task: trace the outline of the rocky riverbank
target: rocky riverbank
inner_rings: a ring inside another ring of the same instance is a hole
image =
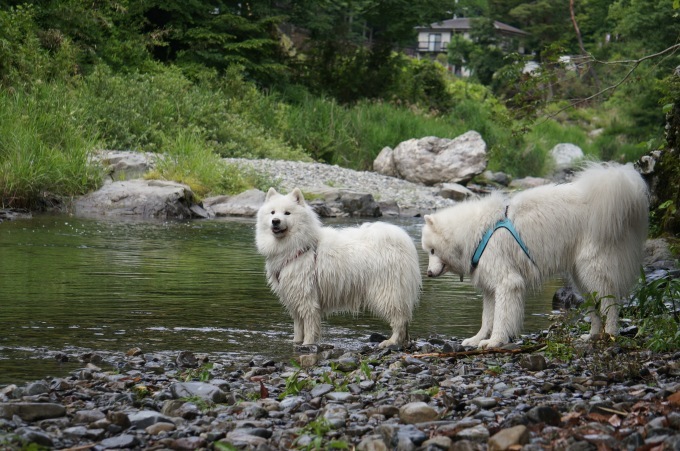
[[[379,350],[374,342],[355,353],[338,349],[300,349],[299,364],[254,359],[240,364],[217,356],[182,353],[174,357],[144,353],[144,349],[132,349],[125,355],[100,357],[96,352],[69,358],[81,359],[84,367],[63,378],[48,378],[20,386],[10,385],[0,390],[0,449],[24,449],[30,443],[46,448],[73,449],[236,449],[479,450],[521,449],[525,450],[680,449],[680,353],[660,354],[623,348],[610,342],[580,344],[557,359],[558,348],[545,347],[542,334],[523,337],[523,341],[503,352],[467,356],[456,338],[436,337],[415,341],[406,349]]]

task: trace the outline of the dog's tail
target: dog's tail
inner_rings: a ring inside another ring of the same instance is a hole
[[[582,188],[589,209],[588,228],[592,238],[597,242],[621,248],[621,240],[632,240],[636,243],[627,243],[627,248],[636,255],[628,255],[629,261],[635,260],[639,262],[642,257],[642,247],[646,239],[649,219],[649,196],[647,185],[640,175],[631,164],[623,165],[612,163],[592,164],[578,176],[575,182]],[[639,266],[635,266],[635,271],[639,271]]]
[[[649,198],[647,185],[632,165],[621,165],[613,163],[606,164],[592,164],[574,180],[583,190],[590,213],[588,227],[592,236],[601,242],[614,244],[625,237],[634,239],[642,245],[647,236],[648,230],[648,220]]]

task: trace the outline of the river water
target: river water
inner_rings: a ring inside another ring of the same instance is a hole
[[[264,259],[256,253],[253,220],[137,221],[84,219],[61,215],[40,215],[35,217],[0,223],[0,384],[62,375],[83,364],[78,362],[59,363],[52,357],[56,351],[70,352],[79,351],[123,352],[135,346],[146,352],[176,352],[182,350],[228,354],[238,358],[261,356],[277,359],[288,359],[294,355],[292,343],[292,321],[268,289],[264,273]],[[426,338],[432,333],[465,338],[477,332],[481,318],[481,298],[467,281],[461,282],[451,275],[436,279],[425,279],[421,299],[410,328],[411,337]],[[388,325],[369,314],[332,316],[323,322],[323,342],[352,349],[360,348],[372,332],[390,333]],[[559,283],[555,281],[528,298],[525,319],[525,332],[537,331],[548,326],[552,295]],[[419,243],[422,220],[415,218],[392,221],[406,229],[416,242],[424,275],[428,260]],[[329,223],[334,226],[354,225],[352,221]]]

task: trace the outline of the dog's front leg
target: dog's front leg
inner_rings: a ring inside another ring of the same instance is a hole
[[[304,336],[303,345],[317,344],[321,337],[321,313],[319,309],[316,309],[305,313],[302,318],[303,330]]]
[[[479,348],[489,348],[498,347],[508,343],[521,332],[524,314],[524,305],[525,285],[523,279],[517,275],[510,274],[498,285],[495,291],[495,306],[493,323],[493,327],[490,338],[479,342]]]
[[[294,344],[299,344],[303,343],[304,337],[304,327],[302,319],[295,313],[292,314],[293,320],[294,335],[293,340]]]
[[[484,290],[483,295],[483,302],[482,323],[479,332],[474,336],[463,341],[461,345],[466,346],[477,347],[481,341],[489,337],[493,328],[495,304],[495,297],[493,291]]]

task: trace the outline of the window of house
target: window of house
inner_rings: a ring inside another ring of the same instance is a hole
[[[428,39],[428,50],[430,51],[437,52],[442,50],[442,38],[440,33],[430,33]]]

